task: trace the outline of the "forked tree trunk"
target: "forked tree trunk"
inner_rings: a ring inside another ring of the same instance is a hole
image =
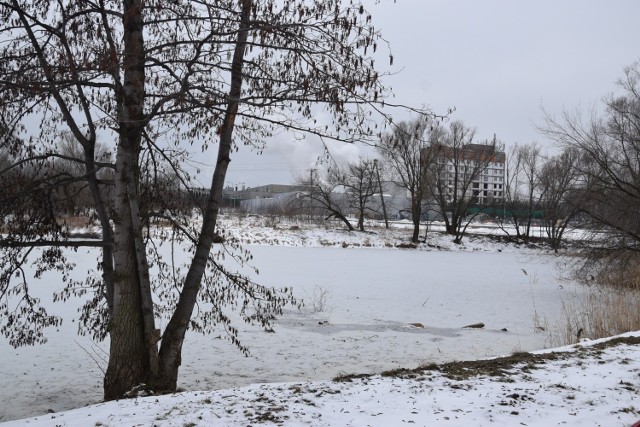
[[[156,390],[171,391],[176,390],[183,342],[201,285],[201,281],[205,271],[213,242],[214,234],[219,210],[222,199],[222,191],[227,170],[230,160],[230,154],[232,146],[232,137],[242,89],[242,70],[250,20],[252,0],[242,0],[241,19],[236,42],[231,70],[231,83],[224,120],[220,130],[220,142],[217,161],[205,210],[202,227],[191,265],[187,274],[177,306],[163,334],[159,356],[159,370],[152,380],[151,384]]]

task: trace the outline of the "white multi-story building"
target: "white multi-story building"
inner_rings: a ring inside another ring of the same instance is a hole
[[[438,146],[435,160],[437,167],[438,178],[442,184],[440,187],[444,192],[448,203],[454,201],[456,193],[458,197],[476,198],[478,204],[485,204],[500,203],[504,197],[505,175],[505,152],[497,149],[495,144],[467,144],[460,148],[444,146]]]

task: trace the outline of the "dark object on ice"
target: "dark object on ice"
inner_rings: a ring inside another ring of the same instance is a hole
[[[469,328],[476,329],[480,329],[485,327],[485,324],[480,322],[481,323],[477,323],[464,326],[463,329]]]

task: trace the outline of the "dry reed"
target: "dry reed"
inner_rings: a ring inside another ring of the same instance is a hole
[[[584,297],[563,304],[563,315],[556,326],[550,330],[550,342],[552,346],[565,345],[575,343],[584,338],[595,339],[607,337],[631,331],[640,330],[640,287],[615,288],[608,286],[590,286]]]

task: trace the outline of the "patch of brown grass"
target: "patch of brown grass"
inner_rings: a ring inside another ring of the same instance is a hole
[[[405,379],[420,380],[430,372],[437,372],[454,381],[461,381],[476,377],[485,376],[497,378],[499,381],[512,382],[511,375],[515,372],[529,372],[535,369],[542,368],[546,362],[555,360],[580,359],[580,355],[592,355],[601,353],[604,349],[621,345],[640,345],[640,337],[628,337],[624,338],[615,338],[599,344],[576,349],[576,352],[552,352],[540,354],[535,354],[523,352],[517,352],[509,356],[485,360],[465,361],[457,361],[439,364],[433,363],[421,366],[415,369],[407,369],[401,368],[382,372],[380,376]],[[373,376],[369,374],[343,374],[333,380],[339,382],[350,382],[360,379],[367,379]]]

